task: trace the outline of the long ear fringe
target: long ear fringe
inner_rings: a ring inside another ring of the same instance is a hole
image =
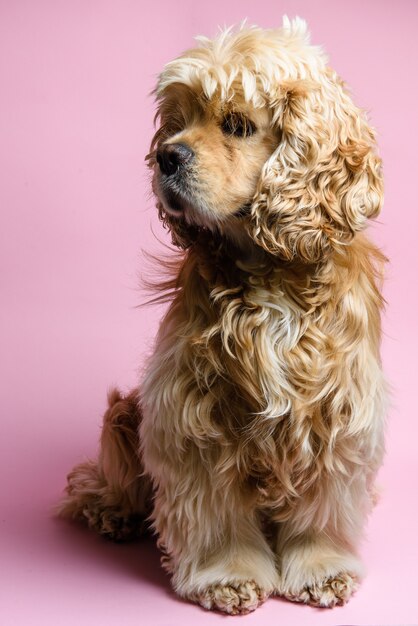
[[[141,290],[145,292],[149,297],[137,306],[142,307],[150,305],[160,305],[168,303],[172,301],[179,289],[178,278],[181,267],[184,262],[184,254],[178,250],[173,249],[165,244],[161,244],[166,248],[166,254],[153,254],[144,250],[143,253],[148,271],[146,271],[147,279],[142,274],[139,278]],[[162,279],[162,276],[167,277]]]
[[[289,88],[284,105],[280,102],[279,123],[282,127],[282,135],[279,147],[264,169],[252,207],[250,233],[257,243],[269,252],[289,261],[297,258],[307,263],[316,262],[328,254],[338,245],[347,245],[354,235],[365,227],[368,219],[378,216],[383,200],[383,184],[379,158],[376,154],[374,134],[361,112],[354,105],[335,74],[330,75],[325,88],[319,84],[306,92]]]

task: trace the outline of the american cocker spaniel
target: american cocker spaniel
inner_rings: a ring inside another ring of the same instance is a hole
[[[198,45],[164,67],[156,89],[159,125],[148,156],[159,214],[180,254],[164,266],[171,272],[153,299],[169,303],[141,384],[125,397],[115,390],[110,393],[98,460],[80,464],[68,476],[67,494],[60,506],[61,515],[82,520],[102,534],[121,541],[139,535],[150,520],[177,593],[206,607],[232,614],[251,612],[272,593],[324,608],[345,603],[364,574],[358,551],[364,523],[374,501],[374,479],[383,457],[385,386],[379,353],[383,254],[362,234],[369,218],[377,217],[383,200],[381,162],[375,151],[375,134],[319,48],[311,45],[304,21],[284,19],[281,29],[268,30],[252,27],[222,31],[216,39],[198,38]]]

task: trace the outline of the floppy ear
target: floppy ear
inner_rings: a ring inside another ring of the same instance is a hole
[[[280,144],[264,167],[252,208],[251,235],[260,246],[286,260],[300,259],[307,263],[316,262],[331,252],[336,246],[347,244],[357,232],[364,228],[368,218],[376,217],[381,207],[383,196],[383,187],[379,158],[375,152],[375,138],[361,111],[355,107],[336,74],[329,70],[321,83],[301,82],[285,86],[275,108],[275,118],[282,131]]]

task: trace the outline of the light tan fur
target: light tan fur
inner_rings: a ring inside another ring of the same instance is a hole
[[[345,603],[364,573],[357,551],[367,515],[372,506],[374,478],[382,460],[385,401],[385,385],[379,355],[382,269],[385,258],[362,232],[368,219],[378,215],[383,197],[382,178],[372,130],[319,49],[310,45],[303,21],[285,19],[282,29],[266,31],[254,27],[222,32],[216,40],[201,39],[200,45],[167,65],[156,88],[160,125],[148,154],[160,216],[182,253],[177,262],[169,262],[174,277],[161,284],[155,299],[170,301],[138,395],[111,397],[109,413],[130,416],[129,444],[114,446],[119,434],[106,415],[100,462],[81,465],[71,473],[63,514],[85,519],[100,532],[111,533],[109,516],[120,530],[131,514],[147,513],[151,482],[153,493],[151,520],[176,592],[205,606],[232,614],[252,611],[273,592],[320,607]],[[182,143],[194,152],[182,178],[167,177],[157,163],[159,149]],[[181,211],[174,209],[169,197],[174,184],[181,201]],[[133,433],[134,420],[139,424],[139,449]],[[239,135],[233,128],[238,118],[244,129]]]

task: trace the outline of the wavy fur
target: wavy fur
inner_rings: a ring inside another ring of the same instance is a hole
[[[379,356],[382,270],[385,258],[361,231],[381,208],[383,189],[374,133],[318,47],[311,46],[303,20],[284,20],[282,29],[266,31],[254,27],[223,31],[215,40],[200,38],[198,46],[167,65],[156,88],[159,125],[148,155],[160,216],[182,253],[177,261],[168,263],[175,276],[162,284],[158,300],[170,299],[139,393],[129,405],[139,424],[140,451],[124,450],[124,460],[136,467],[137,484],[153,487],[152,522],[176,591],[183,596],[231,614],[252,611],[273,592],[321,607],[345,603],[364,572],[357,551],[364,523],[373,501],[373,482],[382,459],[385,400],[385,385]],[[187,202],[181,216],[170,209],[156,151],[177,142],[192,147],[195,159],[178,185]],[[256,131],[252,137],[225,136],[221,121],[232,113],[250,119]],[[63,514],[83,516],[83,508],[75,505],[74,470]],[[149,507],[149,499],[131,507],[135,515]],[[126,480],[119,480],[121,503]],[[121,461],[114,460],[115,474]]]

